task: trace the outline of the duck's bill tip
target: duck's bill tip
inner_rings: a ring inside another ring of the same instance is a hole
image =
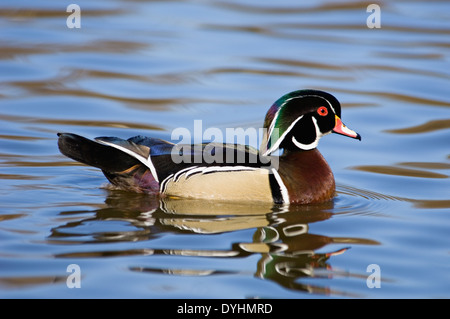
[[[337,116],[336,117],[336,122],[335,126],[332,131],[335,133],[357,139],[361,141],[361,135],[345,126],[341,119]]]

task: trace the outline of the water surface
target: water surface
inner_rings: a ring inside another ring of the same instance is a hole
[[[23,1],[0,4],[0,235],[0,297],[5,298],[301,298],[333,297],[382,298],[450,298],[450,181],[450,105],[449,90],[450,68],[450,5],[444,1],[381,1],[381,28],[369,29],[366,24],[368,1],[318,1],[309,5],[290,0],[273,2],[249,1],[77,1],[81,9],[81,29],[68,29],[66,5],[52,1]],[[320,141],[319,148],[334,171],[337,184],[336,199],[326,204],[284,208],[264,204],[203,202],[196,200],[162,200],[111,189],[100,171],[74,162],[58,153],[56,132],[72,132],[89,137],[110,135],[125,138],[140,134],[170,139],[173,130],[181,126],[193,131],[194,120],[202,120],[203,128],[260,128],[267,108],[281,95],[300,88],[323,89],[335,95],[343,104],[342,120],[364,137],[361,142],[331,134]],[[68,265],[77,264],[81,272],[81,288],[67,288]],[[369,288],[370,265],[379,266],[380,288]]]

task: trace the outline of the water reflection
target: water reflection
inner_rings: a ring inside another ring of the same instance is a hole
[[[283,207],[266,204],[256,204],[226,203],[184,199],[160,199],[117,191],[110,191],[105,207],[91,211],[62,211],[61,216],[70,216],[70,221],[52,229],[51,234],[48,238],[49,243],[66,244],[104,243],[125,242],[139,242],[146,241],[145,248],[129,246],[124,250],[96,250],[94,245],[91,250],[72,251],[55,255],[59,258],[79,258],[132,256],[174,256],[216,258],[242,258],[254,255],[260,256],[254,268],[254,276],[273,281],[286,288],[301,291],[323,294],[341,294],[326,287],[302,283],[301,278],[308,277],[333,277],[333,270],[328,260],[332,257],[346,252],[350,246],[355,244],[372,245],[380,244],[372,239],[345,237],[333,237],[309,232],[310,224],[324,221],[332,217],[333,202],[317,205]],[[219,248],[199,249],[184,240],[181,248],[176,246],[160,248],[152,241],[164,235],[183,235],[202,236],[201,240],[208,241],[208,235],[235,232],[242,230],[251,230],[253,235],[246,241],[232,242],[228,249]],[[177,263],[175,267],[165,267],[157,268],[145,264],[128,266],[130,271],[136,272],[186,276],[201,276],[238,273],[236,270],[183,268],[182,263]],[[331,244],[341,244],[340,247],[326,248]],[[81,218],[73,220],[78,214]]]
[[[438,120],[431,120],[423,124],[411,127],[405,128],[400,129],[386,130],[386,132],[398,134],[414,134],[432,132],[438,130],[442,130],[449,129],[450,127],[450,119],[442,119]],[[448,106],[448,102],[446,105],[444,102],[444,106]]]

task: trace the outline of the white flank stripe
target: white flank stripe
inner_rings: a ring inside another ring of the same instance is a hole
[[[244,166],[218,166],[202,167],[194,166],[192,167],[186,168],[174,174],[171,174],[162,181],[160,185],[160,192],[165,194],[167,184],[171,181],[177,183],[181,177],[181,176],[185,175],[186,180],[191,175],[198,173],[202,174],[209,173],[229,171],[253,171],[261,168],[250,167]]]
[[[249,171],[257,170],[258,168],[253,167],[239,166],[211,166],[207,167],[195,167],[189,170],[184,173],[187,179],[191,174],[201,173],[201,174],[218,172],[229,171],[240,171],[244,170]]]
[[[198,167],[196,166],[192,166],[194,167],[189,167],[181,170],[175,173],[174,178],[173,177],[174,182],[178,182],[177,181],[181,176],[183,174],[186,172],[192,170],[190,169],[194,169]]]
[[[120,150],[125,153],[135,158],[145,165],[145,166],[149,168],[153,176],[158,183],[159,183],[158,174],[157,176],[156,170],[151,160],[151,157],[146,158],[126,148],[116,144],[100,140],[95,140],[98,142],[102,144],[107,145]]]
[[[160,184],[160,193],[165,193],[167,183],[170,179],[174,177],[174,174],[171,174],[165,178]]]
[[[288,191],[281,178],[276,169],[272,168],[272,172],[280,188],[281,196],[282,194],[283,201],[285,204],[289,204],[290,202]]]

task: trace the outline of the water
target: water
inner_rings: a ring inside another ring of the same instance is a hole
[[[66,4],[43,0],[4,2],[0,4],[0,288],[0,298],[330,298],[450,298],[450,239],[449,152],[450,4],[444,1],[414,1],[378,2],[381,9],[381,28],[367,28],[367,1],[317,1],[312,4],[300,4],[296,1],[143,1],[77,1],[81,9],[81,29],[68,29]],[[111,189],[99,170],[75,163],[58,153],[56,132],[72,132],[90,137],[110,135],[125,138],[140,134],[170,139],[172,131],[180,126],[193,130],[194,120],[202,120],[203,128],[259,128],[270,104],[286,92],[301,88],[318,88],[334,94],[343,104],[342,120],[363,136],[360,142],[332,134],[322,139],[318,147],[333,169],[337,184],[337,197],[330,203],[284,209],[263,205],[215,203],[190,200],[160,200]],[[79,265],[81,288],[68,288],[73,281],[71,264]],[[377,274],[381,286],[370,288]]]

